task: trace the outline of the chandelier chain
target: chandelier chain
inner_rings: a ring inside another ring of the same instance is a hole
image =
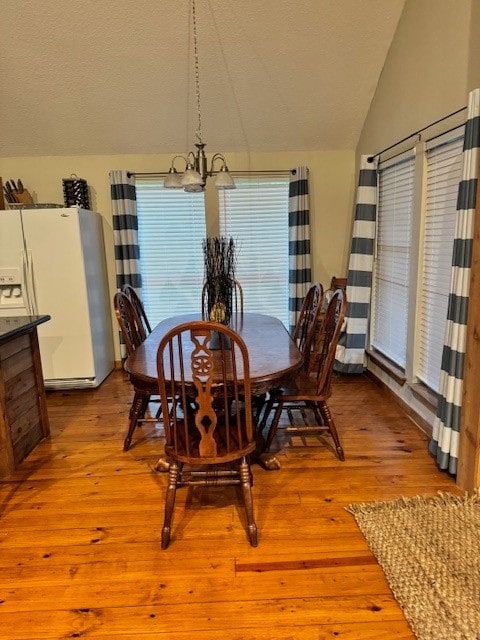
[[[197,110],[196,151],[189,151],[184,155],[175,155],[172,159],[170,168],[165,178],[164,183],[165,188],[181,188],[190,193],[204,191],[208,177],[214,177],[214,186],[219,190],[236,188],[235,183],[229,172],[224,155],[216,152],[211,159],[210,169],[208,169],[207,158],[205,151],[205,144],[202,137],[199,54],[197,31],[197,23],[196,4],[195,0],[190,0],[188,16],[189,20],[188,39],[188,57],[191,61],[192,47],[192,39],[193,43],[195,82],[196,106]],[[179,174],[175,166],[176,158],[181,158],[185,163],[185,169],[183,174]],[[189,75],[187,83],[187,105],[191,102],[190,90],[191,86],[191,71],[189,66]],[[187,116],[187,134],[192,119]],[[220,169],[215,170],[215,162],[222,162]],[[203,0],[210,5],[211,0]]]
[[[193,34],[194,53],[195,75],[195,87],[197,110],[197,115],[198,123],[196,135],[199,142],[203,144],[202,135],[201,110],[200,103],[200,92],[199,69],[198,43],[197,38],[196,9],[195,0],[192,0],[192,12]]]

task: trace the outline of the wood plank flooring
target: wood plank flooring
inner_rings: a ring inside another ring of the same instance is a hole
[[[47,393],[52,435],[27,457],[12,476],[0,483],[0,637],[4,640],[30,640],[72,638],[101,638],[105,640],[323,640],[385,640],[414,638],[379,568],[352,516],[343,508],[351,502],[380,500],[420,494],[433,495],[439,490],[458,492],[452,479],[438,470],[427,452],[427,438],[383,391],[363,376],[335,378],[331,405],[346,456],[345,463],[337,460],[328,439],[290,437],[284,432],[279,435],[281,471],[267,472],[254,465],[254,502],[260,542],[256,549],[249,547],[235,489],[179,490],[175,512],[172,544],[166,552],[159,549],[166,475],[152,470],[162,448],[161,429],[150,424],[137,430],[129,453],[122,450],[132,392],[123,372],[114,372],[98,390]]]

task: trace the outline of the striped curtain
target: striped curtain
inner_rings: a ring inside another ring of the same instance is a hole
[[[447,470],[454,475],[457,471],[465,354],[469,288],[470,282],[475,211],[480,154],[480,88],[470,92],[463,150],[462,178],[459,185],[455,235],[452,262],[452,270],[440,380],[440,395],[429,450],[435,457],[440,468]]]
[[[110,172],[111,197],[112,205],[116,271],[116,282],[118,290],[124,284],[129,284],[138,290],[142,287],[140,270],[138,236],[138,225],[134,177],[132,173],[125,171],[118,170]]]
[[[308,168],[303,166],[290,170],[289,197],[289,311],[290,332],[292,332],[296,324],[304,298],[311,284],[310,232],[309,192],[308,183]]]
[[[111,189],[112,212],[113,216],[112,221],[114,237],[114,246],[116,270],[116,285],[118,289],[124,284],[131,284],[141,296],[140,291],[142,283],[140,269],[138,237],[138,224],[134,178],[131,172],[120,170],[114,170],[109,173]],[[119,331],[120,343],[120,350],[122,359],[126,358],[126,350],[123,337]]]
[[[377,199],[377,159],[368,162],[369,156],[363,155],[361,159],[356,205],[346,290],[347,302],[347,308],[346,317],[337,349],[334,370],[343,373],[363,373],[365,366],[365,350],[367,345],[368,325],[369,321],[376,221]]]

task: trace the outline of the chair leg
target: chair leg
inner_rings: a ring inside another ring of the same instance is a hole
[[[309,407],[313,412],[319,426],[325,426],[326,422],[324,416],[323,416],[321,411],[318,406],[317,403],[313,402]]]
[[[139,420],[144,417],[144,415],[148,406],[149,396],[137,391],[135,391],[134,399],[130,411],[130,419],[127,434],[124,440],[123,451],[127,451],[130,447],[133,435],[134,432]]]
[[[278,426],[280,418],[283,408],[283,402],[279,399],[268,433],[264,449],[265,452],[268,452],[272,443],[274,437],[277,431]]]
[[[262,433],[265,427],[270,413],[273,407],[274,403],[273,397],[270,395],[269,399],[264,403],[264,407],[262,419],[258,423],[258,433]],[[257,421],[259,416],[257,415]]]
[[[140,393],[139,391],[135,390],[134,397],[132,404],[129,411],[129,419],[131,419],[133,417],[135,409],[136,404],[140,399],[141,394]]]
[[[240,464],[240,476],[243,496],[246,516],[248,537],[251,546],[255,547],[258,545],[257,528],[254,517],[253,508],[253,502],[251,490],[251,473],[249,465],[247,462],[245,457],[243,457]]]
[[[169,475],[165,503],[165,509],[164,522],[161,537],[161,548],[166,549],[169,545],[171,534],[171,526],[173,515],[178,478],[180,471],[180,465],[176,462],[170,462]]]
[[[266,394],[262,394],[260,395],[256,395],[252,397],[252,406],[255,418],[257,423],[263,408],[266,402]]]
[[[162,407],[161,403],[160,403],[157,411],[155,415],[156,419],[160,419],[162,415]]]
[[[330,434],[334,442],[338,458],[342,461],[344,461],[345,457],[343,449],[340,443],[339,437],[334,422],[332,415],[328,406],[325,401],[318,402],[318,407],[325,424],[328,428]]]

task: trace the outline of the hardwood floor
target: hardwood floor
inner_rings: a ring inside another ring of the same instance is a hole
[[[233,489],[179,490],[170,548],[162,552],[159,540],[167,475],[151,471],[162,449],[161,430],[150,424],[135,432],[132,448],[125,454],[122,449],[131,397],[130,387],[122,372],[115,372],[98,390],[48,393],[51,438],[38,446],[9,478],[0,483],[0,635],[3,640],[30,640],[68,638],[211,640],[382,640],[414,638],[380,570],[352,516],[343,509],[350,502],[378,500],[456,490],[453,480],[439,471],[427,453],[427,438],[371,380],[363,377],[336,377],[331,405],[347,460],[338,462],[329,443],[310,437],[307,442],[279,435],[281,471],[267,472],[254,465],[254,503],[259,534],[259,547],[250,548],[243,526],[243,516]]]

